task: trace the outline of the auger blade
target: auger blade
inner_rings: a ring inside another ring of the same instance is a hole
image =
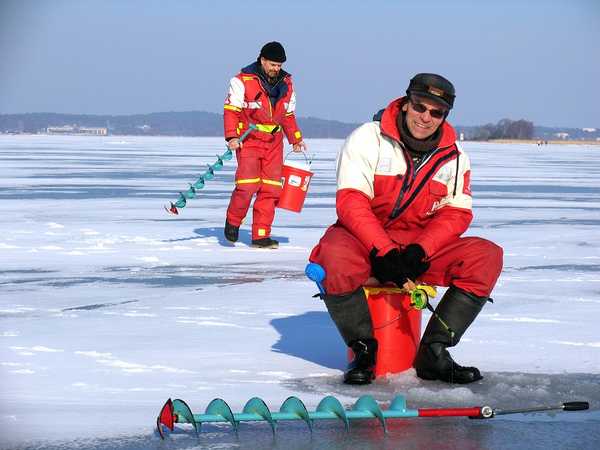
[[[238,433],[238,422],[235,418],[228,404],[224,400],[217,398],[210,402],[206,409],[205,414],[208,415],[215,415],[223,417],[223,420],[230,423],[233,427],[237,436]],[[201,423],[201,421],[198,422]]]
[[[217,160],[212,166],[214,170],[219,170],[223,168],[224,163],[222,158],[218,155],[217,156],[216,154]]]
[[[200,189],[204,188],[205,184],[204,178],[201,175],[199,178],[193,185],[195,189]]]
[[[214,171],[211,165],[206,165],[209,167],[203,176],[205,180],[212,180],[214,177]]]
[[[176,399],[172,401],[173,407],[173,415],[177,418],[177,422],[184,422],[180,419],[182,418],[187,422],[192,424],[197,436],[199,431],[200,425],[196,423],[195,419],[190,407],[187,404],[187,403],[180,399]]]
[[[285,400],[280,409],[280,412],[294,414],[300,419],[304,420],[308,427],[311,433],[313,432],[312,421],[306,408],[304,404],[301,400],[294,396],[290,396]]]
[[[186,199],[194,199],[196,196],[196,190],[192,184],[190,184],[189,187],[189,189],[185,192],[184,196],[185,194]]]
[[[157,429],[161,439],[164,439],[165,437],[163,429],[163,426],[167,427],[171,431],[173,431],[176,419],[175,417],[173,403],[171,399],[169,398],[162,407],[160,412],[157,418]]]
[[[387,434],[386,422],[384,417],[383,412],[377,403],[372,396],[368,395],[363,395],[357,400],[352,409],[354,411],[368,412],[372,414],[378,419],[383,428],[385,434]]]
[[[276,423],[273,419],[270,410],[262,399],[258,397],[254,397],[249,400],[246,404],[243,409],[243,413],[250,414],[257,414],[270,424],[273,434],[275,434]]]
[[[332,396],[327,396],[321,400],[319,404],[316,409],[317,412],[322,412],[333,413],[337,417],[344,422],[345,428],[348,433],[349,431],[349,422],[344,408],[341,404],[338,399]]]
[[[227,161],[231,160],[233,156],[233,153],[228,147],[225,152],[221,155],[221,158],[226,161]]]
[[[181,192],[180,192],[178,200],[175,202],[175,206],[179,208],[181,208],[185,207],[187,203],[185,195]]]

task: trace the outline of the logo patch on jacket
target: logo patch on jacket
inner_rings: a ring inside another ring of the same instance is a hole
[[[380,172],[387,173],[391,172],[392,160],[391,158],[380,158],[377,165],[376,172]]]
[[[470,170],[464,173],[463,186],[463,193],[467,195],[472,196],[470,181]]]

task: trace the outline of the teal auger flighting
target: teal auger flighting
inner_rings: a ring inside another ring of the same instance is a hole
[[[402,419],[422,417],[466,417],[474,419],[489,419],[501,415],[556,411],[580,411],[589,409],[589,403],[585,401],[572,401],[554,405],[509,409],[501,409],[488,406],[429,408],[408,409],[405,396],[397,395],[390,403],[388,408],[383,410],[371,395],[362,395],[349,410],[345,409],[339,400],[332,396],[324,397],[319,403],[315,411],[309,411],[299,398],[291,396],[284,401],[278,412],[271,412],[265,402],[260,397],[254,397],[247,401],[241,413],[233,413],[229,405],[222,399],[216,398],[211,401],[203,414],[194,414],[186,402],[180,399],[168,399],[159,413],[156,423],[158,432],[161,438],[165,438],[166,429],[173,431],[175,423],[187,423],[192,425],[196,435],[200,432],[202,423],[226,422],[230,424],[237,435],[240,422],[268,422],[274,435],[278,421],[301,420],[306,423],[311,433],[313,432],[313,421],[337,419],[343,422],[347,432],[349,429],[349,421],[359,419],[376,419],[387,434],[386,419]]]
[[[179,214],[178,208],[183,208],[187,205],[187,200],[195,198],[199,190],[204,189],[206,181],[212,180],[215,176],[215,172],[223,168],[225,161],[230,161],[233,157],[233,153],[226,145],[226,151],[221,155],[216,155],[217,159],[215,163],[207,165],[207,170],[193,183],[189,183],[189,188],[185,191],[180,192],[177,201],[170,203],[170,206],[165,206],[165,210],[169,213],[175,215]],[[254,124],[250,124],[248,129],[239,137],[239,143],[243,142],[250,132],[257,128]]]

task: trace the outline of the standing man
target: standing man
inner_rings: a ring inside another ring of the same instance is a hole
[[[238,166],[235,176],[235,187],[228,207],[224,231],[226,239],[234,243],[238,240],[239,228],[247,213],[253,196],[256,192],[256,198],[253,205],[252,246],[260,248],[278,248],[278,242],[270,237],[276,206],[281,190],[281,173],[283,162],[283,131],[296,153],[307,149],[296,121],[295,114],[296,98],[290,74],[281,69],[287,58],[283,47],[279,42],[269,42],[262,47],[257,61],[242,69],[240,73],[230,80],[229,92],[224,105],[224,130],[229,149],[235,150]],[[248,129],[251,123],[256,127],[241,144],[238,137]]]
[[[330,314],[345,342],[353,350],[355,357],[344,377],[344,382],[350,384],[366,384],[372,381],[377,349],[370,314],[362,287],[372,275],[382,284],[390,282],[408,289],[413,288],[416,280],[428,284],[449,287],[436,309],[437,317],[432,316],[423,335],[414,364],[419,378],[456,383],[470,383],[483,378],[477,368],[459,366],[446,349],[456,345],[487,301],[501,271],[503,250],[495,244],[479,237],[461,237],[472,220],[471,174],[469,158],[457,144],[455,131],[446,119],[454,104],[455,90],[453,84],[440,75],[421,73],[412,78],[404,97],[396,99],[374,116],[374,121],[363,124],[348,137],[338,156],[336,205],[338,221],[328,229],[311,253],[310,260],[323,266],[326,271],[324,300]]]

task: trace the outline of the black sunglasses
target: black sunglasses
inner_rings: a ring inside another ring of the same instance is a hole
[[[447,113],[447,111],[438,109],[431,109],[427,108],[424,104],[416,102],[411,99],[409,99],[410,102],[414,110],[420,114],[429,111],[429,113],[433,118],[438,119],[444,118]]]

